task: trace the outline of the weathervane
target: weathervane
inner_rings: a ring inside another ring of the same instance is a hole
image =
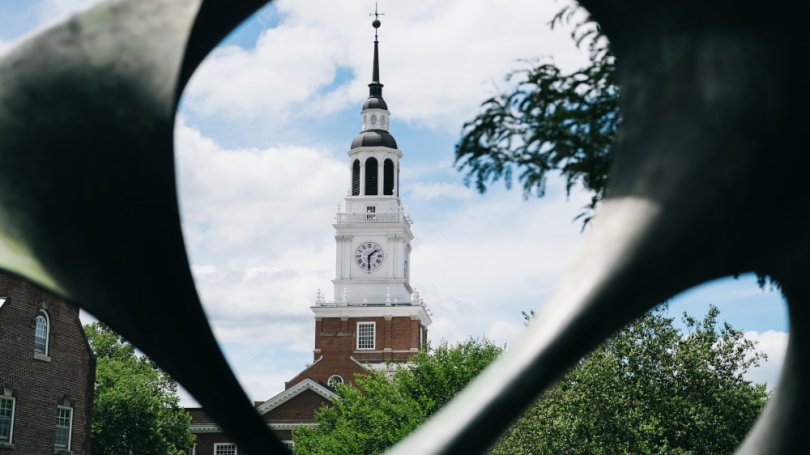
[[[370,13],[369,16],[375,16],[375,20],[372,23],[372,25],[375,29],[375,40],[376,42],[378,37],[377,34],[377,29],[380,27],[381,23],[379,20],[379,16],[382,16],[386,14],[382,13],[378,13],[378,5],[375,1],[375,11],[374,13]]]

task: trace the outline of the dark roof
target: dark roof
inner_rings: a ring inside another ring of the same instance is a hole
[[[384,130],[375,129],[363,132],[356,136],[352,142],[351,149],[354,149],[359,147],[380,146],[396,149],[397,145],[395,140],[391,134]]]
[[[384,101],[382,97],[369,97],[364,103],[362,108],[363,110],[370,109],[383,109],[387,110],[387,105],[385,101]]]

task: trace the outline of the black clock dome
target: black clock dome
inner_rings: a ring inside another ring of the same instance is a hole
[[[374,97],[372,96],[367,99],[363,105],[362,110],[370,109],[382,109],[387,110],[387,105],[382,97]]]
[[[378,130],[371,130],[363,132],[356,136],[352,142],[351,149],[362,147],[379,146],[397,149],[397,145],[393,136],[386,131],[377,129]]]

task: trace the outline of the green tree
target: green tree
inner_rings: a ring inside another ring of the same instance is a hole
[[[416,428],[461,390],[502,352],[502,348],[495,346],[487,338],[469,340],[452,346],[443,341],[435,350],[428,347],[412,357],[408,365],[390,365],[390,371],[372,371],[367,375],[356,375],[356,386],[338,385],[336,389],[337,396],[332,407],[325,407],[316,414],[317,428],[297,427],[293,433],[296,453],[300,455],[309,454],[378,454],[383,452]]]
[[[604,197],[608,172],[614,156],[621,119],[619,108],[620,90],[616,74],[615,58],[610,45],[596,22],[588,15],[583,21],[575,23],[572,36],[577,46],[587,48],[590,63],[587,67],[571,73],[565,73],[552,62],[545,60],[534,62],[531,68],[507,74],[507,79],[520,78],[512,93],[500,94],[485,101],[477,117],[463,126],[461,139],[456,145],[455,156],[457,169],[465,173],[465,184],[473,183],[480,193],[485,192],[489,184],[503,178],[507,188],[511,187],[514,172],[522,185],[524,197],[531,195],[541,196],[545,194],[547,174],[557,171],[565,178],[568,193],[578,182],[593,195],[583,215],[587,224],[593,210]],[[575,3],[559,11],[550,23],[551,27],[569,23],[585,11]]]
[[[653,454],[731,454],[751,427],[768,398],[765,384],[754,384],[744,379],[744,373],[767,357],[757,350],[754,343],[728,324],[718,325],[718,309],[713,306],[701,321],[684,314],[684,321],[689,332],[684,336],[672,325],[673,319],[666,317],[667,306],[662,306],[622,329],[585,357],[557,383],[547,391],[502,437],[491,450],[492,454]]]
[[[118,455],[131,453],[141,455],[176,455],[191,454],[196,437],[189,432],[191,418],[179,404],[177,393],[177,383],[145,356],[137,356],[133,346],[101,322],[85,325],[85,331],[94,353],[97,357],[96,386],[93,410],[92,439],[91,451],[95,455]]]

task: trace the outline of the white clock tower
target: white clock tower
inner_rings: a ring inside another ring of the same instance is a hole
[[[313,310],[315,317],[315,346],[313,363],[293,381],[288,382],[288,388],[307,377],[325,383],[352,381],[355,373],[363,372],[368,365],[383,365],[387,361],[407,361],[408,357],[419,350],[427,340],[427,328],[432,322],[424,303],[410,284],[410,260],[412,235],[410,218],[405,215],[399,193],[399,168],[403,155],[389,131],[390,113],[383,98],[380,80],[378,43],[376,31],[381,23],[376,17],[373,23],[375,33],[372,81],[369,85],[369,95],[360,113],[361,131],[352,142],[348,155],[348,172],[350,187],[343,209],[339,203],[334,225],[336,244],[336,271],[334,281],[334,302],[326,302],[319,290]]]
[[[405,215],[399,193],[399,165],[403,155],[389,131],[390,113],[382,96],[383,85],[379,81],[378,41],[375,34],[372,82],[369,84],[370,94],[361,111],[361,132],[353,141],[348,152],[349,160],[350,190],[345,198],[345,212],[338,211],[335,222],[337,249],[334,285],[335,301],[346,304],[399,304],[411,302],[414,293],[409,282],[409,260],[412,239],[411,220]]]

